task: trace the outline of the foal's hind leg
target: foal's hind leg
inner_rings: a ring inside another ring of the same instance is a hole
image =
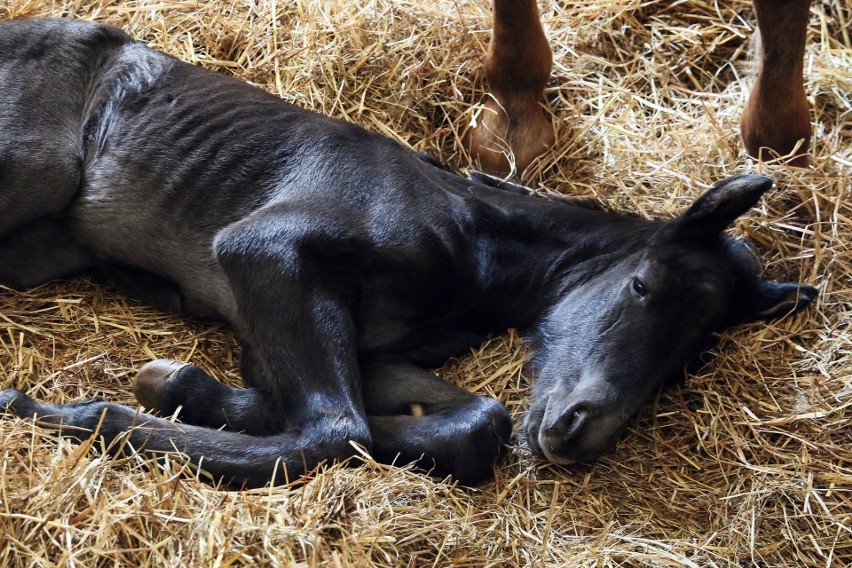
[[[3,69],[0,64],[0,238],[26,226],[35,220],[57,214],[71,202],[78,189],[81,177],[81,167],[78,148],[70,142],[78,138],[78,133],[55,131],[50,123],[45,124],[41,117],[34,117],[8,103],[5,99],[14,97],[8,93],[4,81]]]
[[[86,114],[86,97],[98,72],[97,62],[108,58],[116,40],[109,37],[118,34],[120,43],[130,39],[119,32],[106,31],[90,24],[48,24],[25,20],[3,22],[0,28],[0,283],[17,288],[25,288],[81,270],[91,264],[88,254],[70,238],[70,232],[58,221],[48,219],[61,213],[73,200],[81,185],[84,159],[83,140],[83,124]]]
[[[0,237],[25,226],[34,220],[58,213],[72,201],[81,183],[83,158],[82,137],[86,98],[97,70],[96,62],[108,57],[111,46],[96,40],[99,28],[85,24],[63,26],[23,20],[2,23],[0,30],[0,152]]]

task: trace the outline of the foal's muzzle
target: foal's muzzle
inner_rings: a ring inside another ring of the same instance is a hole
[[[551,463],[568,464],[589,461],[611,448],[623,430],[628,417],[617,411],[615,401],[585,396],[576,390],[566,395],[553,394],[531,411],[526,424],[526,432],[530,448]]]

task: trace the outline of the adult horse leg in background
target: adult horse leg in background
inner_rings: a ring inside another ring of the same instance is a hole
[[[769,158],[766,148],[782,156],[790,154],[799,141],[804,140],[788,164],[805,168],[810,163],[809,150],[811,131],[809,108],[803,84],[804,53],[810,0],[753,0],[761,42],[758,75],[741,120],[741,129],[745,147],[750,155],[759,158]]]
[[[502,175],[522,171],[554,142],[553,130],[542,112],[543,93],[552,65],[552,54],[539,19],[535,0],[493,0],[493,31],[486,60],[486,74],[491,94],[466,140],[471,156],[484,171]],[[795,155],[786,162],[803,168],[810,164],[809,150],[811,131],[809,107],[803,83],[803,61],[810,0],[752,0],[761,40],[758,75],[741,119],[741,132],[747,152],[757,158],[768,157],[766,149],[783,156],[790,154],[802,140]]]
[[[477,123],[470,131],[466,142],[472,157],[487,172],[498,174],[521,172],[554,142],[553,130],[542,109],[543,90],[549,78],[552,65],[552,53],[540,22],[535,0],[493,0],[493,32],[486,59],[486,74],[491,95],[485,103]]]

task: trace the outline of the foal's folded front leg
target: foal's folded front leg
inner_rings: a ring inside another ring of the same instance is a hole
[[[450,476],[464,484],[473,485],[492,475],[494,464],[504,455],[511,432],[511,420],[504,406],[492,398],[475,395],[425,370],[406,364],[366,364],[362,371],[368,422],[373,443],[373,456],[380,462],[401,465],[416,462],[420,468],[438,477]],[[282,423],[275,428],[275,410],[270,399],[255,388],[235,388],[221,384],[197,367],[160,359],[148,364],[138,374],[134,390],[140,403],[165,415],[172,415],[180,408],[179,418],[186,423],[218,427],[254,434],[271,434],[285,429]],[[245,350],[243,356],[251,358],[251,350]],[[243,373],[254,365],[243,365]]]
[[[463,484],[474,485],[493,475],[493,466],[505,455],[512,429],[511,418],[506,408],[498,401],[488,397],[475,395],[433,374],[412,365],[391,364],[387,365],[369,365],[364,370],[365,400],[373,442],[373,455],[379,461],[401,465],[416,462],[419,467],[438,477],[451,476]]]

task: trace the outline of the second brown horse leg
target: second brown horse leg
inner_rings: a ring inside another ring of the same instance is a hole
[[[492,96],[487,100],[475,126],[471,129],[466,142],[472,156],[485,171],[497,174],[507,174],[513,171],[522,171],[554,141],[553,131],[541,107],[543,100],[543,90],[549,78],[552,65],[552,54],[540,22],[535,0],[493,0],[493,32],[486,59],[486,75]]]
[[[811,162],[808,153],[811,134],[810,113],[803,83],[803,63],[810,0],[752,0],[762,41],[758,75],[741,120],[741,129],[745,147],[750,155],[765,159],[770,158],[767,148],[783,156],[791,153],[800,139],[804,141],[788,164],[805,168]]]

